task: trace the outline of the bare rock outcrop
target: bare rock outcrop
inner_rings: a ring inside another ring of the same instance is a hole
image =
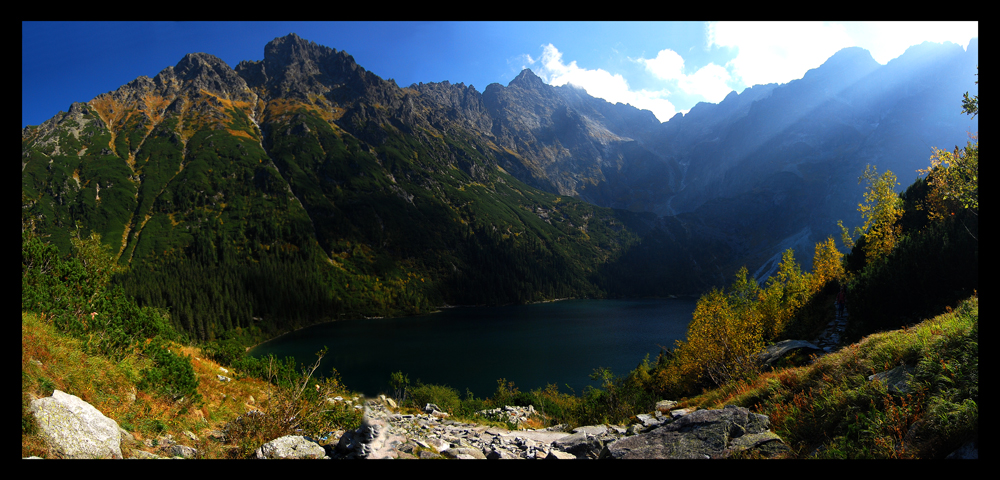
[[[55,389],[52,396],[33,400],[30,407],[36,419],[41,434],[60,458],[122,458],[121,445],[121,434],[117,422],[105,416],[93,406],[76,396]]]
[[[726,458],[738,452],[749,451],[768,457],[789,450],[778,436],[769,430],[769,421],[767,416],[753,413],[742,407],[728,406],[718,410],[700,410],[683,416],[673,422],[646,433],[623,438],[607,445],[601,454],[601,458],[618,459],[699,459]]]

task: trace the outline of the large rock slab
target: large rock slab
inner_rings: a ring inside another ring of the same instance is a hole
[[[758,354],[761,362],[765,367],[773,364],[785,356],[796,350],[803,349],[811,351],[819,351],[822,349],[815,344],[804,340],[784,340],[773,345],[767,347]]]
[[[787,449],[779,437],[769,430],[769,421],[767,416],[753,413],[742,407],[728,406],[719,410],[699,410],[679,418],[674,422],[645,433],[628,437],[609,443],[601,453],[601,458],[620,459],[697,459],[724,458],[741,451],[754,450],[765,456],[771,456]]]
[[[66,458],[122,458],[121,445],[121,434],[117,422],[105,416],[93,406],[76,396],[55,389],[52,396],[33,400],[30,405],[31,410],[35,417],[41,434],[59,457]]]

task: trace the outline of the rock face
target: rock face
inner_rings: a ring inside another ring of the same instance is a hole
[[[769,421],[767,416],[752,413],[743,407],[728,406],[720,410],[703,410],[690,413],[669,424],[649,432],[618,440],[609,444],[601,454],[601,458],[620,459],[700,459],[725,458],[742,451],[755,451],[765,456],[772,456],[788,449],[778,436],[769,430]]]
[[[41,433],[51,447],[61,458],[122,458],[120,429],[115,421],[105,416],[91,405],[78,397],[55,390],[52,396],[32,401],[30,408],[36,418]]]

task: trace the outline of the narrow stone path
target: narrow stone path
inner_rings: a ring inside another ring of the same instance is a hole
[[[835,312],[834,319],[829,322],[823,332],[813,342],[827,353],[834,351],[841,345],[849,318],[849,313],[845,305],[842,316],[836,312],[836,305],[834,305]]]

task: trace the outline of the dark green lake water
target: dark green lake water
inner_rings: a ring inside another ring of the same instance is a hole
[[[412,384],[418,379],[425,383],[448,385],[464,396],[467,389],[482,399],[495,391],[498,379],[505,378],[524,392],[555,383],[561,392],[570,392],[567,385],[579,395],[587,385],[600,386],[588,377],[596,367],[608,367],[617,375],[624,375],[636,367],[647,353],[654,363],[661,346],[673,346],[675,340],[684,338],[697,299],[646,300],[571,300],[540,304],[497,307],[459,307],[424,316],[398,318],[347,320],[312,326],[269,341],[250,351],[255,356],[274,354],[280,358],[293,355],[299,362],[312,364],[322,346],[330,347],[319,371],[325,374],[335,367],[347,388],[372,396],[389,391],[388,381],[392,372],[401,371],[409,376]]]

